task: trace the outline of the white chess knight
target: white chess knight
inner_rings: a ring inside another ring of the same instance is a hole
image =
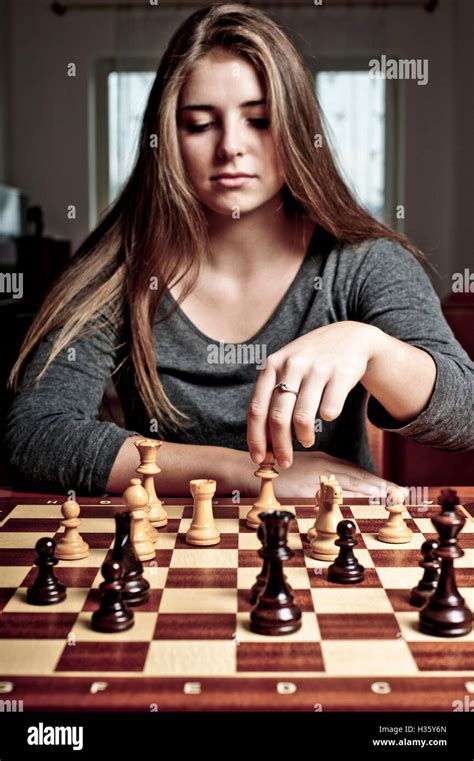
[[[406,490],[400,487],[392,487],[387,490],[386,509],[389,513],[388,519],[377,535],[377,539],[383,542],[397,544],[410,543],[412,536],[412,532],[403,519],[402,514],[405,508],[404,503],[407,494]]]
[[[333,474],[328,477],[320,476],[319,503],[319,508],[314,529],[316,535],[312,538],[310,546],[310,553],[313,558],[331,562],[335,560],[338,555],[339,550],[335,543],[337,536],[337,525],[343,518],[340,508],[343,500],[341,489]]]

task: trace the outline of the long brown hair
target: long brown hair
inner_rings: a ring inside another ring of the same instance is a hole
[[[52,348],[40,378],[56,355],[78,336],[104,320],[126,330],[128,355],[138,392],[148,415],[157,419],[159,432],[169,425],[179,426],[185,416],[168,400],[158,376],[153,336],[153,323],[160,300],[168,287],[187,277],[179,304],[191,290],[210,245],[204,210],[189,181],[179,151],[176,116],[181,88],[197,60],[219,47],[246,58],[264,78],[273,138],[283,166],[285,182],[283,195],[286,208],[305,215],[333,235],[339,244],[350,244],[384,236],[399,242],[423,262],[423,254],[403,236],[373,218],[349,191],[338,170],[329,145],[311,75],[295,47],[278,25],[260,10],[242,4],[208,5],[192,14],[173,35],[159,65],[144,114],[135,166],[119,197],[80,246],[64,274],[56,282],[29,329],[10,378],[11,388],[16,389],[26,359],[51,330],[56,332]],[[316,151],[312,140],[321,134],[323,144]]]

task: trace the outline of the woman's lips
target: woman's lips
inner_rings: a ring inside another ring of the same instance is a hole
[[[238,188],[248,184],[252,182],[256,177],[244,176],[239,176],[237,177],[217,177],[211,181],[216,183],[221,187],[234,188]]]

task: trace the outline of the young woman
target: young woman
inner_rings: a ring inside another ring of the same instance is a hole
[[[422,265],[424,257],[406,238],[378,222],[354,199],[339,175],[326,139],[311,77],[287,36],[263,13],[246,5],[209,5],[193,14],[175,33],[161,61],[145,112],[135,167],[118,200],[83,244],[45,302],[28,333],[11,377],[16,393],[8,421],[7,442],[13,475],[37,489],[56,487],[81,493],[122,492],[138,463],[135,439],[143,435],[162,438],[160,493],[185,493],[190,477],[216,478],[219,493],[256,493],[255,467],[272,451],[282,472],[276,486],[279,496],[314,496],[320,473],[334,472],[345,490],[362,494],[378,493],[384,482],[373,473],[365,426],[366,414],[375,425],[436,447],[459,451],[474,446],[472,412],[473,365],[445,323],[437,298]],[[108,378],[112,377],[123,408],[124,425],[96,419]]]

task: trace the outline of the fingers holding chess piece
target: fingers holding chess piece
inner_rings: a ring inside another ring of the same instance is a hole
[[[38,540],[36,544],[37,559],[35,560],[35,564],[38,568],[38,573],[32,585],[27,591],[27,603],[35,605],[46,605],[55,604],[63,601],[66,597],[66,588],[57,578],[53,570],[58,561],[54,556],[56,543],[52,538],[44,537]]]
[[[275,497],[272,481],[279,476],[279,472],[274,468],[274,458],[272,454],[268,453],[267,457],[261,464],[255,474],[261,481],[260,489],[258,497],[256,501],[247,515],[246,520],[248,528],[258,529],[261,522],[259,516],[263,512],[267,510],[277,510],[281,509],[281,505]]]
[[[412,538],[412,532],[403,519],[402,514],[405,509],[404,503],[406,495],[405,490],[399,487],[392,487],[387,490],[386,509],[389,513],[389,517],[378,533],[376,538],[380,541],[392,544],[400,544],[409,543]]]
[[[77,528],[82,524],[79,518],[80,506],[75,500],[68,500],[63,503],[61,510],[64,519],[60,523],[65,529],[64,533],[57,542],[55,556],[60,560],[79,560],[87,557],[89,553],[89,545],[84,541]]]
[[[212,500],[216,490],[216,481],[211,479],[192,479],[189,484],[190,490],[194,500],[193,513],[191,524],[186,534],[186,542],[193,545],[200,546],[208,546],[216,544],[220,542],[220,534],[215,524],[213,515]]]
[[[337,527],[337,531],[339,538],[334,544],[340,547],[339,554],[334,563],[329,566],[327,578],[330,582],[342,584],[353,584],[363,582],[365,568],[357,561],[353,549],[357,545],[357,541],[354,537],[356,532],[356,524],[351,520],[341,520]]]

